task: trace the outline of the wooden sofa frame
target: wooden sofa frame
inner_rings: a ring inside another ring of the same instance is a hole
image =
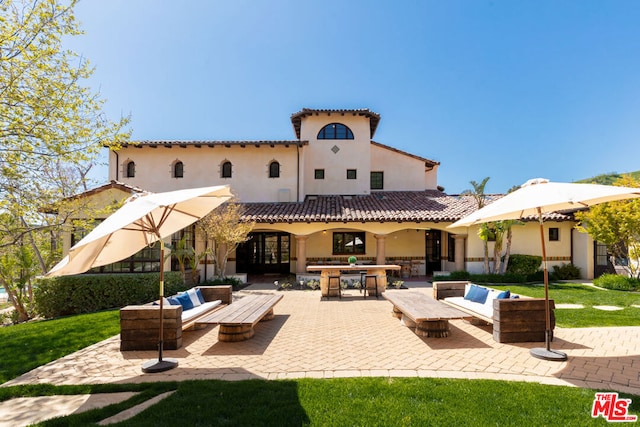
[[[151,304],[126,306],[120,310],[120,342],[120,351],[147,350],[157,350],[159,338],[159,306]],[[232,303],[232,285],[218,285],[216,286],[197,286],[200,290],[205,301],[221,300],[223,304],[213,307],[187,322],[182,322],[182,306],[170,305],[163,305],[163,349],[174,350],[182,347],[182,331],[193,328],[198,320],[225,306]]]
[[[460,306],[443,299],[449,297],[459,297],[464,296],[465,286],[471,282],[465,281],[433,282],[433,297],[474,317],[493,325],[493,339],[498,342],[503,343],[528,342],[544,342],[546,325],[545,314],[545,298],[531,298],[523,297],[515,299],[497,299],[493,301],[493,316],[489,318],[465,307]],[[551,340],[553,337],[553,329],[555,328],[554,301],[550,299],[549,304],[551,314]]]

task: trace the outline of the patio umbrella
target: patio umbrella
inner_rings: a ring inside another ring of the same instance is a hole
[[[110,264],[129,257],[145,247],[160,241],[160,264],[159,307],[160,325],[158,359],[147,362],[142,367],[143,372],[159,372],[171,369],[177,366],[176,359],[162,359],[163,343],[164,254],[164,243],[162,239],[192,224],[232,197],[229,186],[213,186],[142,195],[135,195],[129,198],[122,207],[107,218],[75,245],[70,250],[67,256],[49,271],[45,276],[50,277],[83,273],[91,268]]]
[[[583,209],[596,204],[631,198],[640,197],[640,189],[605,185],[573,183],[555,183],[545,179],[537,178],[528,181],[517,190],[507,195],[452,224],[446,228],[466,227],[487,222],[514,219],[522,219],[530,217],[537,217],[540,229],[544,275],[546,328],[545,335],[546,348],[533,348],[530,354],[541,359],[562,361],[567,359],[566,353],[551,350],[550,346],[551,326],[548,290],[548,275],[543,225],[543,214],[561,211],[573,211]]]

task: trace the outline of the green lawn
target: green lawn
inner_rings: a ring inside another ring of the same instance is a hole
[[[142,391],[142,394],[116,405],[41,423],[44,426],[78,426],[92,424],[114,415],[165,391],[176,390],[174,394],[118,426],[148,426],[153,427],[169,425],[202,426],[483,426],[571,426],[608,425],[603,418],[594,419],[590,416],[595,391],[573,387],[547,386],[533,383],[480,380],[401,378],[340,378],[336,379],[264,380],[253,380],[233,382],[217,381],[186,381],[178,383],[165,383],[77,386],[26,386],[0,390],[0,401],[8,396],[27,395],[89,393],[124,391]],[[633,400],[628,413],[637,414],[640,410],[639,396],[620,395]]]
[[[550,283],[549,288],[549,297],[557,304],[563,303],[568,304],[581,304],[586,308],[580,309],[555,309],[556,325],[564,328],[610,326],[640,326],[640,308],[632,306],[640,306],[640,292],[630,292],[599,289],[595,287],[576,283]],[[534,285],[488,285],[493,288],[502,290],[509,289],[511,292],[536,298],[544,298],[544,288],[542,284]],[[625,308],[618,311],[605,311],[592,308],[594,306],[616,306]]]
[[[0,328],[0,383],[3,383],[35,368],[110,337],[119,334],[119,310],[111,310],[103,312],[73,316],[58,319],[25,323]]]
[[[0,401],[21,396],[97,393],[124,391],[141,391],[139,395],[119,404],[42,423],[46,426],[87,425],[116,414],[167,390],[177,390],[173,395],[121,425],[134,426],[191,425],[270,425],[277,426],[322,425],[385,426],[392,425],[423,426],[498,425],[502,426],[537,425],[555,426],[578,425],[609,425],[603,418],[592,419],[590,413],[595,391],[570,387],[546,386],[534,383],[506,382],[481,380],[402,378],[340,378],[328,380],[305,379],[282,381],[188,381],[176,383],[116,384],[65,386],[38,385],[30,386],[0,387]],[[102,312],[0,328],[0,382],[5,382],[36,367],[119,333],[118,309]],[[640,312],[630,305],[640,304],[640,295],[636,293],[603,290],[576,284],[552,284],[549,295],[558,303],[580,303],[589,308],[574,310],[556,310],[557,324],[565,327],[588,326],[639,325]],[[534,297],[543,297],[543,286],[492,286]],[[594,310],[592,305],[617,305],[626,308],[618,312]],[[640,414],[640,396],[624,396],[632,400],[630,414]]]

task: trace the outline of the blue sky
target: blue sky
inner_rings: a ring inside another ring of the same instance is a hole
[[[66,46],[88,58],[96,68],[91,84],[107,101],[105,110],[110,118],[131,114],[133,139],[277,140],[295,138],[289,117],[302,108],[367,108],[382,115],[374,140],[441,163],[438,181],[450,195],[472,188],[469,182],[491,177],[485,191],[498,194],[533,177],[544,177],[556,181],[573,181],[603,173],[640,171],[640,1],[555,0],[551,1],[481,0],[397,1],[329,0],[189,0],[83,0],[74,10],[86,34],[68,41]],[[106,169],[101,169],[101,182],[107,180]]]

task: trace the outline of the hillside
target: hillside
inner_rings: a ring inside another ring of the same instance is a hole
[[[629,175],[636,180],[640,179],[640,171],[634,171],[636,172],[621,173],[623,174],[617,173],[603,174],[599,175],[589,178],[577,181],[575,182],[586,183],[593,183],[609,185],[613,184],[613,183],[624,175]]]

